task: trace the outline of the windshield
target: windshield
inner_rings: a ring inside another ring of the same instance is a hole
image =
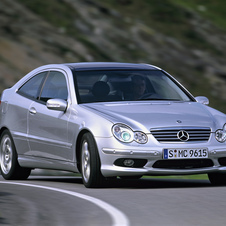
[[[101,71],[76,71],[74,74],[74,78],[77,98],[79,103],[105,102],[120,101],[160,100],[179,101],[192,101],[191,97],[181,88],[177,82],[173,80],[167,75],[163,72],[159,70],[117,70],[105,71],[99,70]]]

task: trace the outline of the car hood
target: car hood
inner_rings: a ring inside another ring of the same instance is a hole
[[[160,102],[138,102],[116,103],[98,103],[86,104],[85,106],[115,123],[121,123],[126,124],[135,130],[139,130],[148,131],[153,128],[168,127],[183,127],[187,126],[204,127],[211,127],[213,132],[217,129],[222,128],[223,124],[226,122],[226,118],[224,114],[202,104],[195,102],[167,102],[164,101]]]

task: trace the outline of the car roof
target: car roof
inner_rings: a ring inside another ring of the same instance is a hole
[[[147,64],[129,63],[108,62],[107,62],[86,62],[82,63],[75,63],[63,64],[66,66],[70,67],[70,69],[78,71],[83,70],[106,70],[113,69],[111,70],[118,69],[127,69],[146,70],[159,70],[159,68],[152,65]]]

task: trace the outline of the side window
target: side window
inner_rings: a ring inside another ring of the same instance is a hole
[[[40,98],[40,100],[45,102],[49,99],[53,99],[55,98],[60,99],[67,100],[68,96],[67,84],[65,76],[63,73],[56,71],[51,71],[49,74],[47,79],[44,85]]]
[[[26,96],[37,99],[38,98],[41,87],[43,80],[44,79],[47,72],[43,72],[39,74],[38,74],[33,77],[22,86],[18,91],[18,93],[19,93]]]

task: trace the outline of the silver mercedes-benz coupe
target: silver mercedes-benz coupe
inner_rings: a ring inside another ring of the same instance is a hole
[[[226,115],[208,106],[208,98],[200,96],[195,98],[177,81],[165,71],[155,66],[144,64],[116,63],[72,63],[70,64],[57,64],[42,66],[30,72],[12,87],[3,91],[1,98],[0,111],[0,166],[2,176],[6,179],[26,179],[30,174],[31,170],[36,168],[62,170],[81,173],[84,185],[88,187],[100,187],[109,178],[139,178],[145,175],[175,175],[208,174],[211,184],[226,184]]]

